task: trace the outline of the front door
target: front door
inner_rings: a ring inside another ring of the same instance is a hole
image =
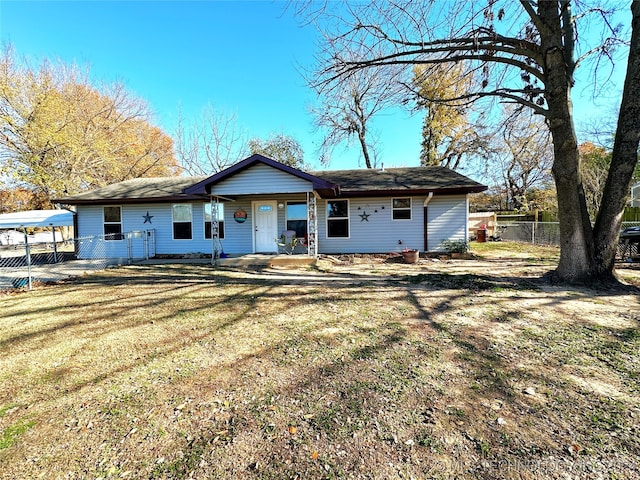
[[[277,201],[262,201],[260,202],[253,202],[254,220],[254,240],[256,253],[268,253],[277,252],[277,245],[276,240],[278,236],[277,223]]]

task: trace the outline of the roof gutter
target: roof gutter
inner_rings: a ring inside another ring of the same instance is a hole
[[[424,201],[423,206],[423,212],[424,218],[423,222],[424,226],[424,251],[427,252],[428,250],[428,205],[433,197],[435,192],[430,191]]]

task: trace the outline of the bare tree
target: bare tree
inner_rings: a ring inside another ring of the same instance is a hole
[[[496,153],[495,158],[499,160],[500,165],[496,173],[500,175],[508,196],[508,205],[514,209],[528,209],[527,195],[532,188],[541,187],[551,181],[551,169],[553,162],[553,149],[548,128],[540,117],[535,116],[530,110],[524,110],[520,108],[507,108],[500,123],[500,145],[495,147]]]
[[[185,120],[180,113],[175,136],[176,154],[183,169],[190,175],[209,175],[220,171],[238,162],[248,155],[247,136],[239,126],[236,114],[227,114],[216,111],[210,104],[203,109],[201,116],[192,125],[185,125]]]
[[[428,64],[470,62],[469,72],[479,76],[478,88],[456,100],[476,101],[487,97],[519,104],[544,117],[551,132],[554,150],[553,172],[559,203],[561,256],[553,277],[555,281],[596,283],[615,281],[613,272],[615,248],[624,206],[637,156],[640,133],[640,0],[631,2],[631,41],[624,35],[622,26],[611,24],[612,12],[599,4],[594,5],[568,0],[546,1],[522,0],[515,2],[506,0],[437,2],[417,2],[402,0],[397,2],[375,2],[346,6],[327,22],[333,4],[327,3],[323,12],[310,9],[326,40],[321,54],[323,61],[318,69],[319,85],[332,85],[362,70]],[[572,112],[571,93],[574,86],[576,68],[592,59],[615,59],[616,47],[629,43],[630,48],[626,78],[611,166],[595,226],[591,226],[581,178],[581,166]],[[584,24],[590,35],[577,36]]]
[[[360,148],[366,168],[375,168],[377,164],[375,147],[376,141],[376,135],[370,128],[372,118],[383,109],[393,103],[398,91],[398,85],[394,82],[389,80],[389,69],[377,70],[360,70],[332,85],[323,84],[318,90],[321,102],[319,106],[311,108],[311,112],[315,119],[315,125],[324,131],[324,138],[319,150],[321,162],[325,164],[329,163],[334,149],[337,145],[350,142],[355,137]],[[309,85],[320,87],[312,80],[308,80]]]

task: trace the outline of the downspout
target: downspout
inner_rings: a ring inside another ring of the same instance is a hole
[[[428,252],[428,205],[433,197],[434,193],[433,192],[429,192],[423,204],[424,210],[423,209],[424,215],[424,252]]]

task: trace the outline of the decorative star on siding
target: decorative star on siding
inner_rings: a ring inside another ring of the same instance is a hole
[[[155,216],[149,214],[148,210],[146,213],[147,214],[143,216],[144,220],[143,224],[148,223],[152,224],[152,223],[151,219]]]
[[[361,222],[367,221],[368,223],[370,214],[367,214],[366,211],[363,211],[363,213],[359,215],[361,219]]]

